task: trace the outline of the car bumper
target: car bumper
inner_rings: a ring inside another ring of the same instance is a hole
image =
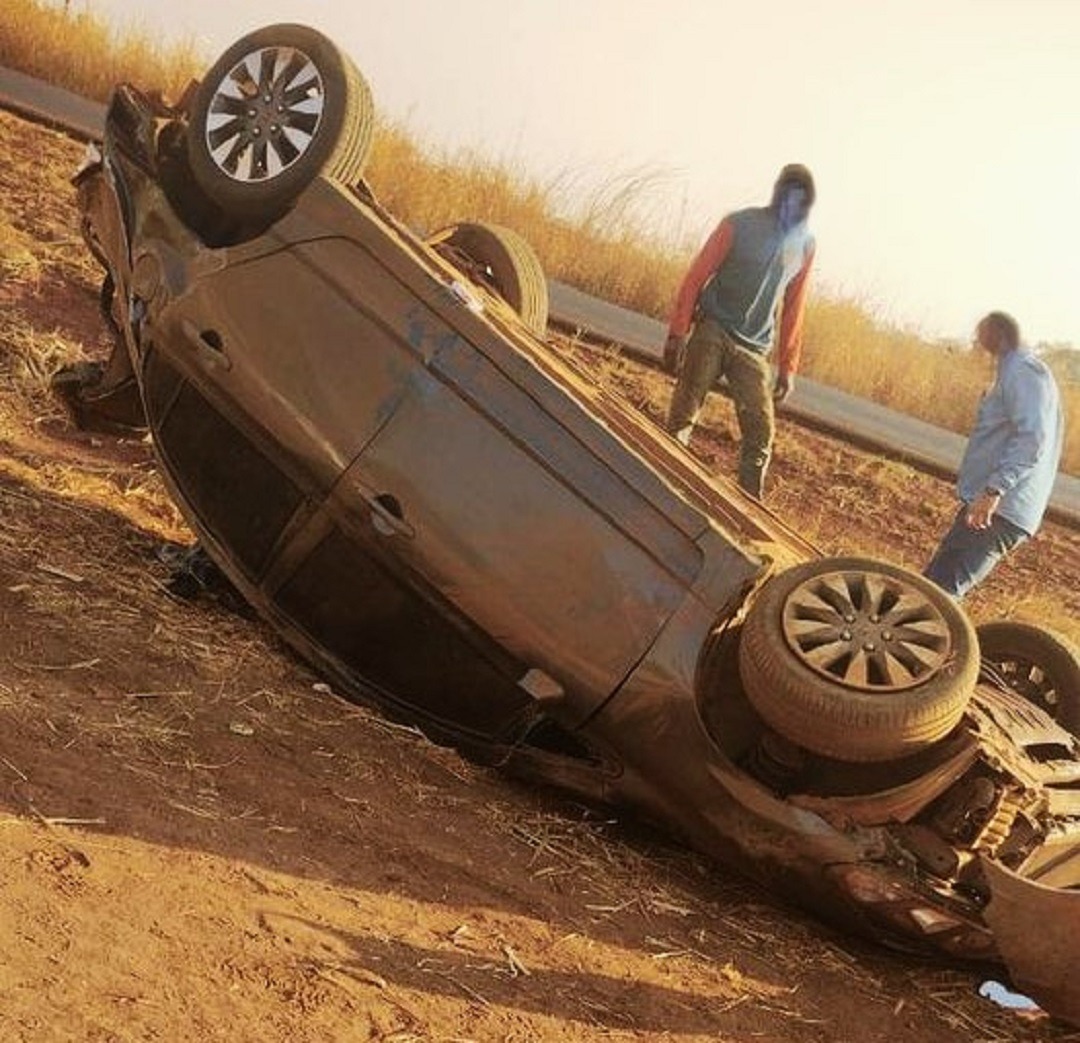
[[[1025,991],[1052,1015],[1080,1026],[1080,972],[1076,969],[1080,944],[1080,891],[1047,886],[1020,876],[993,860],[983,859],[983,869],[993,895],[984,915],[992,929],[999,952],[1016,986]]]

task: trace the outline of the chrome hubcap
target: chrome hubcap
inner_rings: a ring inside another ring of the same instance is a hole
[[[830,573],[808,579],[790,593],[783,608],[782,625],[785,639],[800,661],[819,674],[851,688],[884,692],[906,689],[923,682],[938,672],[952,651],[951,633],[943,615],[918,588],[891,575],[863,571]]]
[[[246,183],[272,179],[290,167],[310,148],[323,114],[326,99],[323,79],[314,63],[301,51],[288,47],[267,47],[247,55],[238,62],[218,86],[210,104],[205,134],[208,151],[219,170],[233,180]]]

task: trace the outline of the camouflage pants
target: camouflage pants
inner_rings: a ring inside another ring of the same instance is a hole
[[[775,417],[769,365],[764,356],[742,347],[719,326],[709,320],[702,320],[696,325],[687,345],[686,352],[669,408],[667,430],[685,445],[689,443],[690,435],[709,391],[722,376],[725,380],[735,407],[741,438],[738,484],[753,495],[761,497],[775,433]]]

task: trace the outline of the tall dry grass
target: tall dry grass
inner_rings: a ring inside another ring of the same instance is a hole
[[[146,32],[125,28],[118,31],[91,13],[85,0],[0,0],[0,64],[32,75],[92,99],[107,101],[116,82],[127,81],[160,88],[166,95],[178,95],[189,80],[200,75],[206,66],[205,57],[198,54],[191,42],[164,47]]]
[[[473,151],[441,154],[423,146],[403,125],[380,120],[368,177],[385,206],[414,228],[427,231],[461,219],[490,220],[514,227],[532,243],[549,275],[582,290],[661,320],[665,318],[693,250],[676,244],[682,230],[663,231],[660,222],[642,222],[658,184],[647,172],[631,172],[583,195],[570,175],[543,182],[524,173],[511,162],[495,160]],[[988,374],[963,351],[958,351],[882,321],[867,304],[817,288],[808,308],[803,370],[808,376],[962,434],[968,430]],[[190,44],[165,49],[139,32],[113,30],[87,10],[87,1],[0,0],[0,63],[104,101],[115,83],[124,80],[159,88],[174,96],[215,57],[197,54]],[[1068,421],[1063,468],[1080,475],[1080,386],[1059,373]]]
[[[568,178],[558,177],[546,182],[533,178],[504,161],[500,162],[470,150],[441,154],[425,148],[402,125],[380,121],[367,176],[383,204],[415,228],[429,231],[462,219],[484,219],[513,227],[531,242],[548,275],[589,293],[651,315],[660,316],[667,312],[685,261],[654,235],[646,235],[634,224],[629,205],[648,192],[652,184],[647,174],[616,178],[582,196]]]

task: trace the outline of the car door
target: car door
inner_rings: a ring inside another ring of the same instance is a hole
[[[701,554],[693,539],[641,489],[659,480],[591,415],[586,406],[543,374],[480,317],[464,308],[441,310],[416,306],[407,322],[431,348],[429,366],[341,480],[360,497],[391,506],[400,526],[379,537],[394,548],[392,560],[404,575],[423,577],[444,603],[511,654],[552,700],[565,695],[563,717],[581,720],[598,707],[627,676],[689,592],[700,569]]]
[[[290,526],[297,526],[318,507],[344,471],[406,395],[426,361],[362,302],[373,299],[404,309],[408,292],[345,239],[331,238],[274,250],[260,243],[187,264],[188,279],[145,331],[144,385],[150,422],[170,473],[188,507],[254,583],[270,565],[271,552]],[[168,269],[168,256],[158,266]]]

